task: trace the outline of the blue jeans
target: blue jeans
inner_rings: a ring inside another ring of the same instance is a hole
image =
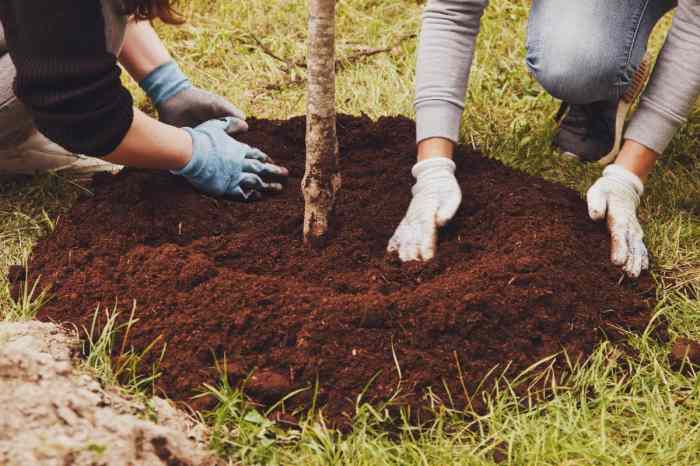
[[[528,27],[526,64],[533,76],[552,96],[573,104],[586,104],[598,101],[618,100],[624,93],[645,53],[649,36],[655,25],[664,14],[676,6],[676,0],[533,0]]]

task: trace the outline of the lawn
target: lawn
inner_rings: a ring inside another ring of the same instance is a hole
[[[226,386],[213,387],[223,403],[205,419],[214,426],[213,446],[234,464],[344,464],[348,465],[543,464],[700,464],[700,388],[693,369],[681,372],[669,368],[670,344],[662,344],[646,335],[629,335],[630,344],[639,350],[636,357],[625,356],[604,343],[586,363],[573,367],[570,375],[552,382],[553,398],[537,405],[513,397],[505,380],[490,399],[487,414],[441,412],[434,422],[420,429],[407,426],[389,434],[384,410],[360,405],[352,433],[342,435],[324,427],[322,419],[310,418],[297,430],[283,430],[246,405],[240,394]],[[238,0],[187,0],[180,3],[190,22],[179,28],[157,26],[175,57],[197,85],[227,96],[250,116],[283,119],[305,112],[304,69],[286,64],[301,61],[305,55],[306,2],[301,0]],[[602,169],[564,160],[549,148],[558,104],[528,75],[524,66],[524,39],[530,1],[493,0],[485,15],[462,126],[462,140],[510,166],[558,182],[584,193]],[[668,320],[670,335],[700,338],[700,161],[700,112],[695,113],[673,141],[648,183],[640,213],[653,259],[653,274],[658,286],[657,318]],[[419,30],[422,1],[345,0],[339,3],[338,54],[341,59],[367,48],[388,47],[388,52],[344,62],[338,77],[338,111],[375,117],[399,114],[411,116],[416,40],[411,35]],[[10,265],[24,262],[37,238],[48,233],[84,188],[76,180],[50,175],[28,179],[0,179],[0,311],[6,319],[29,310],[10,301],[4,274]],[[652,49],[658,50],[671,21],[665,17],[652,38]],[[149,109],[143,94],[129,81],[139,106]]]

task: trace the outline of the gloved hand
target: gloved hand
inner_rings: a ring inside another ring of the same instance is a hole
[[[240,200],[248,200],[259,199],[263,193],[280,191],[284,188],[280,182],[266,182],[263,178],[288,176],[288,169],[275,165],[268,156],[259,150],[237,141],[228,135],[231,125],[237,124],[236,119],[229,117],[207,122],[194,128],[183,128],[192,136],[193,146],[192,160],[180,170],[171,173],[183,176],[196,188],[206,193],[216,196],[231,196]]]
[[[139,83],[140,87],[144,90],[158,111],[160,121],[167,124],[178,127],[194,127],[213,119],[231,117],[233,124],[226,130],[230,134],[249,130],[244,114],[224,98],[193,86],[174,61],[171,61],[158,67]]]
[[[644,233],[635,213],[644,190],[643,183],[636,175],[619,165],[609,165],[603,172],[603,176],[597,180],[587,193],[588,208],[590,217],[594,220],[602,220],[606,218],[611,236],[611,260],[615,265],[622,266],[627,275],[634,278],[638,277],[642,271],[649,268],[649,259],[647,250],[643,240]]]
[[[462,200],[462,194],[459,186],[454,176],[456,165],[452,160],[444,157],[438,157],[419,162],[412,168],[412,173],[416,180],[416,184],[412,188],[413,198],[406,215],[398,227],[390,241],[388,247],[388,252],[398,252],[401,261],[423,260],[427,261],[433,258],[435,253],[437,237],[437,229],[447,224],[454,216]]]

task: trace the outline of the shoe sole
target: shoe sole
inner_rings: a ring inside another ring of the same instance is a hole
[[[566,152],[562,152],[559,154],[563,157],[574,159],[578,161],[581,161],[581,159],[578,155],[568,151],[564,151]]]
[[[113,164],[100,159],[85,157],[81,157],[78,161],[68,166],[52,170],[52,172],[70,175],[88,175],[96,173],[107,173],[118,174],[124,167],[121,165]]]
[[[0,159],[0,175],[35,175],[43,173],[59,173],[65,175],[88,175],[93,173],[104,172],[116,174],[124,167],[110,163],[99,159],[95,159],[81,156],[76,158],[71,162],[67,160],[62,164],[58,164],[53,166],[43,157],[33,160],[32,154],[24,154],[20,157],[16,157],[4,159]],[[69,157],[60,157],[66,159]],[[57,162],[60,160],[57,156]]]
[[[7,175],[34,175],[44,173],[58,173],[69,175],[86,175],[99,172],[117,173],[122,167],[98,158],[94,158],[72,153],[52,142],[36,130],[33,129],[20,145],[0,149],[0,174]]]

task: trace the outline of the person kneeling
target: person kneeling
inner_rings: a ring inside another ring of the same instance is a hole
[[[0,3],[0,20],[4,29],[0,43],[0,174],[15,173],[31,174],[51,170],[66,170],[79,172],[116,171],[123,166],[168,170],[187,179],[196,188],[211,195],[228,196],[244,200],[259,198],[263,193],[282,190],[282,185],[269,179],[288,176],[288,169],[274,164],[265,153],[233,139],[234,134],[248,129],[244,115],[224,98],[194,87],[170,56],[148,21],[157,18],[171,24],[181,23],[169,0],[53,0],[12,0]],[[119,63],[138,81],[158,111],[159,121],[133,107],[133,98],[121,83]]]

